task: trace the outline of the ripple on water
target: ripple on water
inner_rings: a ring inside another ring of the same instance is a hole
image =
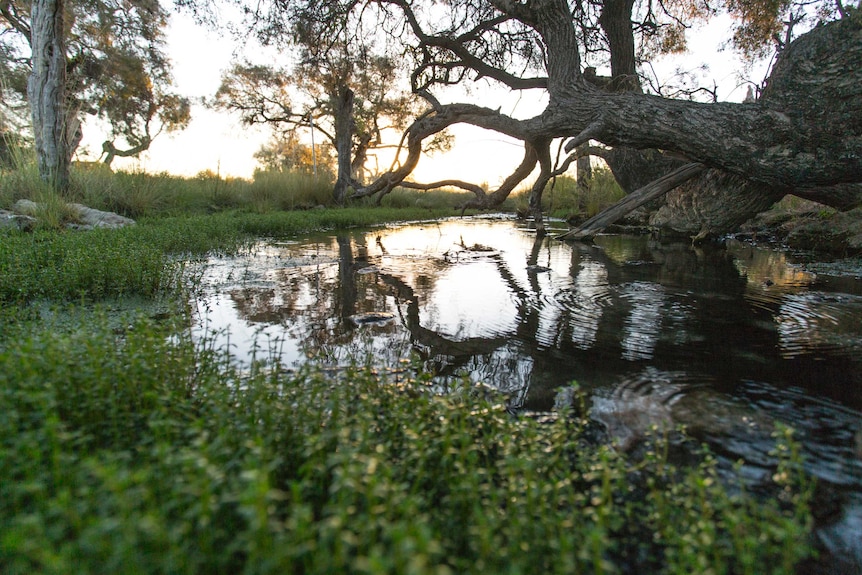
[[[805,354],[828,352],[833,355],[855,355],[862,350],[862,299],[858,296],[820,292],[804,292],[796,294],[789,294],[783,297],[775,319],[778,329],[782,355],[787,358]]]

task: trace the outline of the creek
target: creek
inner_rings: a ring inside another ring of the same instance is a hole
[[[201,265],[201,289],[197,301],[198,333],[215,333],[216,345],[229,346],[239,361],[277,357],[284,367],[295,368],[311,361],[325,368],[341,368],[355,362],[391,367],[417,362],[434,375],[434,384],[441,392],[468,379],[505,392],[512,413],[546,413],[570,399],[566,391],[574,380],[586,394],[590,416],[621,449],[634,449],[651,428],[670,429],[683,424],[691,436],[705,443],[752,486],[767,480],[775,466],[773,433],[777,424],[790,425],[802,446],[807,470],[819,479],[816,518],[820,542],[836,562],[835,572],[862,567],[862,300],[862,280],[852,274],[813,270],[791,254],[729,239],[722,247],[695,248],[688,243],[659,242],[647,236],[600,235],[593,244],[572,244],[539,237],[522,223],[499,216],[404,224],[282,241],[262,240],[236,256],[213,256]]]

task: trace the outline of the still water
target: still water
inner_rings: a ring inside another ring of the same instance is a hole
[[[286,241],[262,241],[236,257],[213,257],[204,265],[201,297],[197,301],[200,330],[215,331],[221,345],[228,345],[240,361],[277,356],[284,366],[297,367],[310,360],[329,368],[367,361],[390,367],[412,358],[432,372],[441,391],[466,377],[506,392],[512,411],[549,412],[567,396],[559,391],[574,380],[589,394],[590,414],[624,450],[636,445],[650,427],[669,428],[681,424],[728,462],[744,459],[746,480],[755,483],[772,472],[775,423],[792,425],[804,447],[807,468],[828,488],[828,502],[818,509],[819,535],[832,554],[862,566],[862,294],[862,279],[806,271],[783,253],[730,240],[723,248],[695,248],[685,243],[660,243],[646,236],[599,236],[593,245],[564,243],[535,235],[521,223],[502,218],[476,218],[393,226]]]

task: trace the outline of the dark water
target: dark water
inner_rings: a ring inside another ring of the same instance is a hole
[[[696,249],[687,244],[659,243],[647,237],[600,236],[594,245],[568,244],[541,238],[511,220],[468,219],[390,227],[283,242],[262,242],[237,258],[212,258],[204,269],[203,294],[198,303],[202,326],[221,331],[220,340],[242,358],[278,356],[284,364],[297,366],[309,360],[335,367],[367,359],[389,367],[417,355],[444,391],[463,376],[508,392],[513,411],[549,411],[566,398],[559,390],[574,380],[590,394],[591,414],[624,449],[636,444],[650,426],[667,427],[683,424],[727,461],[745,459],[747,479],[755,483],[772,473],[775,424],[792,425],[804,448],[807,468],[820,479],[826,502],[817,505],[821,541],[849,574],[862,560],[862,280],[805,272],[784,254],[731,241],[723,248]]]

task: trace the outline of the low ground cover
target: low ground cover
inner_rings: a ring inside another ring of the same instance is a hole
[[[639,461],[588,441],[587,422],[576,412],[547,420],[512,417],[498,401],[473,393],[469,385],[444,397],[426,392],[426,376],[410,369],[384,372],[355,367],[332,377],[313,370],[292,374],[261,361],[250,370],[237,369],[223,352],[193,340],[175,324],[139,319],[120,331],[96,311],[86,326],[9,325],[0,349],[0,523],[0,564],[4,573],[792,573],[794,564],[807,555],[808,499],[797,472],[798,457],[790,452],[776,475],[785,497],[761,501],[742,494],[731,495],[718,479],[712,459],[707,454],[692,468],[680,469],[668,462],[661,440]]]

